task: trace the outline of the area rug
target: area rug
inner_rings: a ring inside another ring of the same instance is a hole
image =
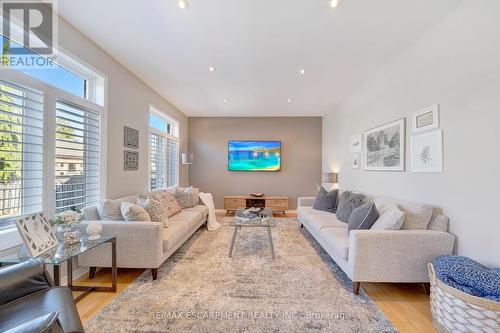
[[[278,219],[277,227],[272,229],[276,257],[275,261],[271,258],[266,228],[244,228],[238,232],[233,258],[227,257],[233,228],[229,226],[230,218],[220,219],[223,225],[219,230],[210,232],[200,229],[175,253],[160,267],[158,280],[152,281],[150,272],[146,271],[130,285],[86,325],[86,332],[396,332],[395,328],[363,291],[357,296],[352,293],[352,282],[331,259],[305,229],[300,229],[296,219]]]

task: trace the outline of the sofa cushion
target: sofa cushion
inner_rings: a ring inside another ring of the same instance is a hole
[[[146,199],[140,198],[137,199],[137,203],[140,207],[144,208],[150,217],[151,221],[156,222],[162,223],[165,228],[169,226],[169,222],[168,218],[165,213],[164,207],[163,207],[162,203],[156,200],[151,197],[147,197]]]
[[[426,230],[427,226],[431,219],[433,214],[433,207],[429,205],[421,204],[410,202],[404,200],[400,200],[389,198],[377,196],[369,199],[374,202],[379,209],[382,209],[390,205],[397,205],[397,207],[405,213],[405,217],[403,221],[402,230]]]
[[[123,217],[121,213],[121,204],[122,200],[118,199],[118,200],[105,199],[103,200],[99,200],[97,204],[97,210],[101,220],[106,221],[122,221]]]
[[[349,218],[348,225],[348,231],[355,230],[365,230],[370,229],[375,222],[379,216],[379,213],[374,203],[367,203],[355,209],[351,214]]]
[[[136,204],[127,202],[121,202],[121,207],[120,205],[121,213],[125,221],[138,221],[151,222],[151,218],[147,211],[142,207]]]
[[[405,214],[404,212],[400,210],[397,206],[393,205],[394,206],[387,206],[380,210],[380,215],[371,228],[373,230],[400,230],[404,220]]]
[[[335,227],[346,228],[347,230],[347,224],[338,220],[334,214],[324,215],[326,214],[311,214],[306,217],[305,221],[310,229],[316,233],[319,233],[321,229]]]
[[[337,209],[338,190],[336,189],[328,192],[322,187],[321,187],[315,199],[313,206],[314,209],[328,212],[335,213]]]
[[[199,212],[201,213],[203,218],[205,218],[207,217],[209,212],[207,206],[203,205],[196,205],[196,206],[184,209],[182,210],[185,211],[192,211]]]
[[[339,221],[347,223],[351,214],[353,210],[359,207],[363,204],[364,195],[360,194],[356,194],[348,191],[346,191],[341,194],[338,205],[336,215]]]
[[[188,208],[193,207],[199,204],[200,199],[199,198],[199,190],[200,189],[191,187],[189,188],[184,188],[176,187],[173,194],[174,197],[182,208]]]
[[[333,215],[334,216],[336,215],[333,213],[326,212],[317,210],[315,209],[311,206],[300,206],[298,207],[297,208],[297,216],[299,219],[300,220],[305,220],[308,215],[317,214],[315,215],[320,214],[329,216]]]
[[[169,218],[170,227],[163,229],[163,251],[166,252],[170,249],[175,246],[185,237],[187,233],[191,230],[201,221],[202,217],[202,213],[198,211],[189,211],[183,210],[183,211]]]
[[[347,261],[348,257],[348,242],[349,244],[348,230],[346,227],[340,228],[334,227],[336,228],[327,228],[321,229],[320,236],[331,250],[341,258]]]

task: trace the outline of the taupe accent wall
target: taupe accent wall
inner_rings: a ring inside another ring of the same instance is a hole
[[[223,209],[223,197],[227,195],[248,194],[252,192],[263,192],[270,195],[289,196],[290,209],[296,209],[297,197],[313,195],[315,184],[321,182],[322,146],[322,117],[190,117],[188,121],[188,135],[189,149],[194,155],[194,163],[190,168],[189,177],[190,185],[197,187],[202,191],[213,193],[216,208]],[[282,165],[281,172],[236,172],[228,171],[228,140],[276,140],[282,142]]]

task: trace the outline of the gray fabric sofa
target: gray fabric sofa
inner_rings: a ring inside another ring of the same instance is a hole
[[[207,221],[208,213],[208,208],[202,204],[183,210],[179,213],[169,218],[169,226],[165,228],[161,223],[155,222],[105,221],[101,221],[96,205],[84,208],[83,213],[87,220],[81,224],[82,232],[91,221],[100,221],[103,227],[102,235],[113,235],[117,237],[117,268],[140,268],[151,269],[153,280],[157,279],[158,267],[171,255],[197,230]],[[78,265],[90,268],[90,278],[97,267],[111,267],[111,245],[105,244],[78,256]],[[135,203],[139,195],[131,195],[117,200]]]
[[[335,214],[321,211],[312,208],[315,197],[303,197],[298,199],[298,206],[297,213],[299,222],[318,242],[353,282],[353,293],[358,294],[361,282],[425,283],[427,293],[429,278],[427,270],[427,264],[433,261],[435,257],[452,253],[455,240],[455,236],[447,232],[448,218],[438,213],[433,207],[399,200],[367,195],[365,202],[375,202],[376,206],[395,205],[406,213],[402,230],[353,230],[348,234],[347,224],[338,220]],[[416,220],[425,221],[426,229],[414,229]]]

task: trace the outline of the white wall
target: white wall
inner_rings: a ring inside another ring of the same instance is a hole
[[[439,24],[430,30],[364,85],[355,91],[323,118],[323,170],[339,170],[339,182],[341,187],[433,204],[440,207],[450,218],[450,231],[457,236],[457,254],[468,256],[483,263],[500,267],[500,221],[499,217],[500,181],[499,169],[500,159],[498,146],[500,133],[500,0],[467,0]],[[407,137],[406,172],[377,172],[351,169],[349,165],[348,141],[350,136],[385,123],[407,117]],[[441,127],[444,132],[444,172],[439,174],[417,174],[409,172],[409,139],[411,135],[411,113],[424,107],[439,103],[441,108]]]
[[[180,153],[187,150],[187,117],[158,94],[95,44],[64,20],[60,18],[59,25],[59,42],[61,47],[107,76],[107,108],[108,112],[107,127],[107,158],[106,187],[107,197],[114,198],[134,193],[143,192],[149,190],[148,159],[149,142],[148,131],[149,104],[153,104],[160,110],[180,122]],[[137,129],[140,131],[139,171],[123,171],[123,129],[124,125]],[[185,169],[181,166],[180,184],[185,184]],[[133,52],[133,43],[131,39],[130,52]]]

